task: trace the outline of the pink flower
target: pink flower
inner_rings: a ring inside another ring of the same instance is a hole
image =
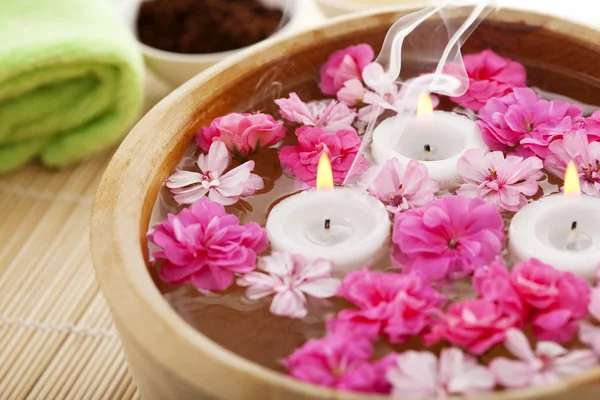
[[[326,133],[322,129],[305,126],[297,129],[295,133],[298,138],[298,146],[286,146],[280,150],[279,159],[284,170],[289,174],[311,186],[316,186],[316,175],[318,163],[321,153],[325,151],[329,156],[335,184],[342,184],[361,146],[361,141],[356,131],[342,130],[332,133]],[[358,171],[364,171],[368,165],[362,156],[358,165]]]
[[[366,268],[347,275],[338,289],[337,296],[342,297],[356,305],[359,309],[344,309],[328,322],[327,327],[330,332],[346,332],[364,336],[374,339],[380,336],[384,336],[392,343],[402,343],[409,339],[411,335],[418,335],[428,326],[434,316],[441,313],[440,309],[445,303],[445,297],[430,286],[421,274],[416,273],[408,274],[379,273],[371,272]]]
[[[420,352],[409,350],[397,356],[395,365],[388,369],[387,378],[393,388],[392,397],[416,399],[427,398],[436,398],[443,399],[453,395],[470,395],[490,391],[495,387],[495,381],[493,375],[486,367],[479,365],[474,357],[465,354],[458,348],[447,348],[442,350],[439,360],[433,353],[424,351]]]
[[[202,198],[176,215],[169,214],[168,219],[155,227],[148,235],[148,239],[163,250],[153,253],[153,257],[163,261],[160,267],[160,278],[170,284],[184,284],[190,282],[199,289],[210,291],[221,291],[233,284],[235,273],[247,273],[255,269],[257,254],[267,250],[268,242],[265,230],[255,223],[251,223],[241,226],[237,217],[226,213],[223,206],[206,198]]]
[[[506,157],[499,151],[486,153],[480,149],[470,149],[459,159],[457,167],[458,173],[465,182],[457,191],[457,194],[467,197],[479,197],[496,206],[499,212],[508,211],[517,211],[528,203],[526,196],[532,196],[537,193],[539,186],[538,181],[546,176],[541,170],[544,164],[536,157],[524,158],[510,155]]]
[[[485,50],[479,53],[466,55],[463,58],[464,64],[469,80],[469,86],[465,94],[459,97],[451,97],[451,100],[464,107],[478,112],[486,103],[491,98],[500,97],[510,93],[513,88],[526,86],[526,70],[522,64],[500,56],[491,50]]]
[[[421,271],[431,280],[437,280],[447,277],[461,277],[469,274],[493,261],[501,252],[505,243],[504,226],[502,218],[493,205],[479,199],[471,199],[461,196],[446,196],[433,201],[422,207],[397,214],[392,235],[394,246],[393,258],[406,272]]]
[[[525,322],[528,317],[528,307],[522,302],[520,297],[512,283],[510,275],[502,260],[495,260],[490,265],[476,271],[473,278],[473,286],[478,295],[485,300],[493,302],[499,307],[503,313],[517,315],[521,321]]]
[[[543,158],[549,153],[548,146],[552,141],[561,137],[563,133],[578,125],[581,119],[581,111],[579,107],[559,100],[547,101],[541,99],[531,88],[515,88],[512,93],[500,98],[491,98],[479,112],[480,119],[477,123],[482,133],[484,141],[490,149],[506,152],[516,149],[520,155],[527,156],[535,154]]]
[[[364,67],[373,60],[374,56],[373,48],[366,44],[358,44],[332,53],[321,69],[320,73],[321,85],[321,90],[324,94],[333,96],[341,89],[346,81],[356,78],[360,80]]]
[[[532,319],[533,331],[537,338],[562,343],[569,341],[576,333],[579,320],[587,316],[588,312],[587,308],[590,300],[590,290],[585,280],[569,272],[562,272],[536,259],[531,259],[514,266],[511,275],[512,284],[518,293],[522,301],[529,306],[532,311]]]
[[[596,320],[600,321],[600,283],[599,285],[592,289],[590,295],[590,300],[588,308],[588,310],[591,316],[593,316]]]
[[[361,105],[363,97],[369,91],[365,87],[360,79],[352,79],[345,82],[343,87],[337,92],[337,99],[341,102],[345,104],[350,107],[355,107]]]
[[[519,315],[507,312],[505,308],[494,302],[483,299],[473,299],[451,304],[441,319],[432,327],[431,332],[424,337],[425,341],[429,346],[441,340],[445,340],[456,346],[463,347],[471,353],[477,355],[481,355],[495,345],[502,342],[508,329],[514,327],[521,327],[523,323]]]
[[[178,170],[167,179],[166,185],[174,195],[174,199],[180,204],[191,204],[208,194],[209,199],[226,206],[236,203],[242,198],[254,195],[256,191],[264,188],[264,181],[260,176],[251,173],[255,165],[254,161],[248,161],[224,174],[231,161],[231,156],[224,143],[217,141],[212,144],[207,154],[199,155],[197,165],[201,172]]]
[[[519,388],[531,386],[542,386],[555,384],[565,377],[577,375],[595,366],[597,362],[596,356],[590,350],[577,350],[569,351],[556,343],[543,341],[538,342],[534,353],[525,335],[519,329],[511,329],[506,334],[505,347],[519,360],[513,360],[502,357],[495,358],[490,365],[490,369],[494,374],[498,382],[502,385],[509,388]]]
[[[567,165],[569,161],[573,160],[578,170],[582,192],[589,195],[600,195],[600,142],[593,142],[589,143],[592,139],[584,130],[567,132],[562,138],[553,142],[549,145],[550,156],[549,154],[544,161],[544,165],[547,171],[560,179],[564,178]]]
[[[373,354],[373,344],[367,338],[358,336],[336,334],[324,338],[310,340],[284,360],[283,364],[289,372],[292,377],[304,381],[340,390],[373,393],[389,393],[390,387],[385,378],[385,372],[395,360],[389,356],[375,362],[369,362]]]
[[[586,321],[581,321],[579,327],[579,340],[584,344],[590,346],[596,355],[600,356],[600,326],[594,325]]]
[[[332,277],[333,263],[327,260],[319,259],[309,262],[301,255],[293,255],[283,252],[274,252],[269,256],[262,257],[259,261],[258,268],[264,272],[251,272],[236,281],[239,286],[247,287],[246,296],[249,300],[256,300],[270,295],[275,294],[269,311],[276,315],[294,318],[304,318],[307,314],[307,300],[305,294],[317,298],[327,298],[333,296],[340,282]]]
[[[243,156],[248,156],[255,152],[258,148],[271,146],[282,140],[286,133],[283,122],[275,121],[273,117],[267,114],[259,113],[254,114],[244,113],[231,113],[225,116],[217,118],[211,123],[209,127],[202,128],[197,134],[196,138],[198,147],[207,152],[211,145],[215,141],[220,141],[224,142],[228,149],[236,154]]]
[[[591,116],[585,119],[583,128],[592,136],[593,136],[595,141],[600,139],[600,111],[595,111]]]
[[[354,130],[352,125],[355,119],[357,114],[343,103],[339,103],[334,100],[313,101],[305,103],[298,97],[296,93],[290,93],[290,99],[281,98],[274,101],[280,108],[281,115],[287,120],[291,122],[296,122],[308,126],[320,128],[327,133],[334,133],[340,130]]]
[[[410,160],[405,168],[396,158],[390,158],[384,165],[372,182],[368,192],[386,204],[387,210],[392,214],[423,206],[435,198],[435,193],[439,190],[440,186],[439,182],[429,178],[427,167],[423,164],[414,159]]]

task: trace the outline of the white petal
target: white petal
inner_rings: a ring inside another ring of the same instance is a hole
[[[592,350],[574,350],[561,357],[554,359],[551,365],[551,370],[561,377],[565,377],[577,375],[596,366],[598,362],[598,358]]]
[[[231,160],[231,156],[225,144],[221,141],[214,141],[211,145],[207,155],[201,154],[198,159],[197,164],[201,171],[205,173],[210,171],[215,172],[219,176],[225,171]]]
[[[568,352],[565,348],[554,342],[545,341],[541,341],[537,343],[536,352],[537,356],[545,356],[549,358],[554,358],[559,357],[564,355]]]
[[[286,290],[275,295],[271,304],[270,310],[274,315],[285,316],[292,318],[303,318],[307,316],[306,301],[302,293],[294,290]]]
[[[529,386],[536,372],[532,368],[529,363],[520,361],[512,360],[503,357],[499,357],[492,360],[489,367],[499,384],[508,388],[519,388]]]
[[[332,297],[335,293],[340,283],[339,279],[329,278],[308,281],[297,286],[298,290],[300,290],[311,296],[318,298],[327,298]]]
[[[241,196],[244,191],[244,187],[249,178],[254,166],[254,161],[249,161],[235,168],[228,172],[220,178],[220,182],[218,189],[222,195],[227,197],[232,196]]]
[[[510,352],[515,356],[525,361],[532,361],[536,359],[536,357],[533,352],[530,344],[526,336],[520,330],[512,328],[506,332],[506,338],[504,343],[506,348]]]
[[[195,172],[182,170],[178,170],[168,178],[166,182],[166,186],[171,189],[175,188],[179,188],[187,186],[198,183],[202,182],[202,174]]]
[[[237,280],[237,285],[248,288],[245,293],[246,297],[251,300],[256,300],[269,295],[275,293],[275,288],[280,282],[272,277],[270,275],[258,272],[252,272],[243,276]]]
[[[419,352],[410,350],[399,355],[397,361],[397,366],[394,366],[389,369],[386,376],[388,381],[393,386],[393,396],[413,398],[418,397],[425,397],[436,396],[437,392],[437,358],[433,353],[427,352]]]

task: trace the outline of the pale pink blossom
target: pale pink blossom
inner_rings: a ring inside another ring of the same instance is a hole
[[[437,315],[441,314],[441,308],[446,301],[445,296],[433,289],[420,273],[402,274],[371,272],[366,268],[360,271],[352,272],[345,277],[336,294],[354,304],[359,309],[344,309],[328,321],[327,326],[329,332],[344,332],[367,337],[374,339],[384,335],[391,343],[402,343],[408,340],[411,336],[420,334],[432,321]]]
[[[374,352],[372,341],[364,337],[347,334],[335,334],[319,339],[313,339],[306,342],[301,348],[297,349],[282,362],[284,366],[292,377],[302,381],[340,390],[373,393],[389,393],[391,387],[386,378],[386,372],[394,362],[394,355],[387,356],[377,361],[370,361]]]
[[[279,156],[280,163],[284,171],[309,186],[315,186],[318,162],[322,153],[325,152],[329,157],[332,169],[334,183],[339,185],[343,183],[356,157],[360,157],[355,166],[357,173],[364,172],[369,166],[363,156],[359,156],[358,152],[362,142],[355,130],[342,130],[331,133],[326,133],[320,128],[304,126],[295,131],[298,141],[298,146],[287,146],[281,149]]]
[[[526,86],[526,71],[523,65],[510,59],[501,57],[490,49],[474,54],[468,54],[463,57],[464,66],[469,78],[469,85],[465,94],[459,97],[451,97],[451,100],[464,107],[476,111],[483,107],[490,98],[503,96],[511,92],[513,88]],[[446,72],[452,74],[454,69],[451,65]]]
[[[582,119],[581,110],[578,106],[558,100],[549,101],[541,99],[531,88],[514,88],[512,92],[505,96],[499,98],[493,97],[480,109],[479,114],[480,119],[477,123],[482,133],[483,140],[490,149],[506,152],[515,151],[520,155],[525,156],[537,155],[544,159],[549,153],[548,146],[554,140],[561,138],[564,133],[579,125]]]
[[[249,161],[225,173],[231,161],[231,156],[224,143],[217,141],[212,144],[207,154],[200,154],[196,163],[201,172],[178,170],[166,180],[166,185],[174,196],[175,201],[181,204],[191,204],[208,194],[209,199],[223,205],[231,205],[246,197],[254,195],[256,191],[261,190],[264,186],[264,180],[259,176],[252,173],[255,165],[254,161]]]
[[[333,266],[331,261],[320,259],[309,262],[301,255],[293,255],[283,252],[274,252],[269,256],[259,258],[258,269],[264,272],[254,271],[247,274],[237,280],[239,286],[247,287],[245,295],[250,300],[255,300],[275,294],[269,310],[275,315],[284,316],[294,318],[304,318],[307,314],[307,300],[306,295],[318,298],[327,298],[334,295],[339,284],[339,280],[332,278]]]
[[[301,100],[296,93],[290,93],[289,98],[281,98],[274,101],[280,107],[280,111],[283,118],[291,122],[295,122],[307,126],[321,128],[324,132],[331,133],[341,130],[354,130],[352,125],[356,117],[356,112],[350,109],[346,104],[331,100],[311,101],[306,103]]]
[[[544,161],[544,165],[547,171],[551,174],[562,180],[564,177],[568,163],[572,160],[577,168],[582,192],[589,195],[600,196],[600,142],[592,142],[593,138],[588,135],[584,130],[567,132],[562,138],[553,142],[549,145],[550,156],[549,154]]]
[[[600,326],[592,324],[587,321],[581,321],[579,327],[579,340],[584,344],[588,345],[600,358]]]
[[[201,198],[188,208],[184,209],[176,215],[168,214],[168,220],[159,223],[148,235],[149,240],[162,250],[153,253],[153,257],[159,262],[161,279],[167,283],[179,285],[191,282],[198,289],[210,291],[220,291],[229,287],[234,281],[235,274],[251,272],[255,267],[257,256],[268,248],[267,232],[257,224],[252,222],[242,226],[236,216],[227,213],[222,205],[211,201],[207,198]]]
[[[543,386],[555,384],[566,377],[578,375],[594,367],[597,363],[597,358],[591,350],[575,350],[569,351],[556,343],[545,341],[538,342],[534,351],[524,333],[517,329],[511,329],[506,334],[505,346],[509,352],[515,356],[517,360],[508,359],[503,357],[497,357],[490,363],[490,369],[494,374],[498,383],[508,388],[519,388],[533,386]]]
[[[363,105],[363,97],[369,90],[365,87],[360,79],[352,79],[345,82],[343,87],[337,92],[337,99],[341,102],[345,104],[350,107],[354,107]]]
[[[500,212],[507,211],[515,212],[527,204],[527,196],[533,196],[538,192],[539,186],[538,181],[546,177],[542,171],[543,165],[542,161],[536,157],[525,158],[509,155],[505,158],[502,152],[498,151],[485,153],[482,149],[470,149],[459,159],[457,167],[458,173],[465,183],[457,190],[457,194],[467,197],[477,197],[495,205]]]
[[[471,199],[461,196],[444,196],[429,203],[422,207],[406,211],[396,215],[392,238],[394,246],[393,255],[396,264],[402,267],[404,272],[419,271],[426,275],[430,280],[438,280],[448,277],[454,278],[468,275],[492,262],[501,252],[505,243],[504,223],[495,206],[477,198]]]
[[[221,117],[217,118],[207,127],[202,128],[196,135],[196,141],[199,148],[207,152],[214,141],[222,141],[230,151],[237,155],[244,156],[250,155],[262,147],[267,147],[275,144],[284,138],[286,133],[286,129],[283,122],[275,120],[271,115],[260,113],[251,114],[249,113],[231,113]]]
[[[533,332],[538,339],[554,341],[560,343],[568,342],[575,335],[580,320],[588,315],[588,307],[590,299],[590,288],[584,279],[566,271],[560,271],[536,259],[532,259],[514,265],[511,275],[511,282],[523,302],[529,306]]]
[[[320,80],[321,90],[324,94],[334,96],[343,86],[346,81],[353,79],[360,79],[364,68],[368,64],[374,59],[374,50],[367,44],[359,44],[336,51],[330,55],[327,61],[322,67],[320,71]]]
[[[514,327],[522,328],[523,322],[520,316],[507,310],[496,302],[484,299],[471,299],[463,301],[452,303],[441,318],[432,326],[431,331],[424,336],[425,344],[432,345],[443,339],[456,346],[461,347],[476,355],[481,355],[495,345],[503,341],[507,330]]]
[[[439,361],[434,353],[423,351],[419,352],[411,350],[405,352],[397,356],[395,364],[387,370],[387,378],[392,386],[392,395],[399,398],[418,399],[424,398],[429,399],[435,398],[442,399],[455,395],[472,395],[493,390],[495,383],[494,375],[484,366],[480,365],[474,357],[465,354],[458,348],[447,348],[442,350]]]
[[[435,193],[439,190],[440,186],[439,182],[429,178],[427,167],[416,160],[412,159],[404,167],[400,161],[395,158],[390,158],[383,166],[367,191],[376,197],[385,204],[388,211],[392,214],[423,206],[435,198]]]

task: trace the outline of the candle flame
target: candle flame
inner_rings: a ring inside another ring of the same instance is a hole
[[[578,172],[576,167],[573,161],[571,160],[568,165],[565,173],[564,190],[564,195],[571,197],[578,197],[580,194],[580,184]]]
[[[331,165],[327,155],[324,151],[320,157],[318,165],[316,181],[316,186],[317,190],[332,190],[334,186]]]
[[[417,115],[419,116],[430,115],[433,113],[433,109],[432,100],[430,94],[426,92],[424,92],[420,94],[417,110]]]

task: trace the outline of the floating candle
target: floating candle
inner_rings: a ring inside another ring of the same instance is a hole
[[[266,228],[272,248],[294,254],[301,254],[309,259],[324,258],[334,262],[336,275],[341,276],[348,272],[373,264],[386,254],[390,231],[390,222],[388,213],[383,204],[374,197],[357,189],[345,187],[334,188],[328,157],[323,153],[319,163],[317,177],[317,189],[303,192],[285,199],[273,208],[268,217]]]
[[[413,158],[422,161],[428,169],[430,178],[434,179],[440,182],[442,189],[449,190],[455,189],[460,181],[457,171],[457,163],[459,159],[468,149],[479,148],[487,150],[475,122],[462,115],[441,111],[433,111],[430,96],[426,93],[420,97],[416,116],[400,113],[393,117],[386,119],[376,127],[373,133],[372,152],[374,158],[380,164],[393,156],[405,165]]]
[[[568,167],[565,176],[565,185],[564,194],[557,194],[545,197],[524,207],[513,217],[509,230],[509,248],[511,256],[516,263],[534,257],[559,269],[572,272],[592,280],[596,269],[600,264],[600,198],[591,196],[580,196],[579,179],[575,165],[571,162]]]

